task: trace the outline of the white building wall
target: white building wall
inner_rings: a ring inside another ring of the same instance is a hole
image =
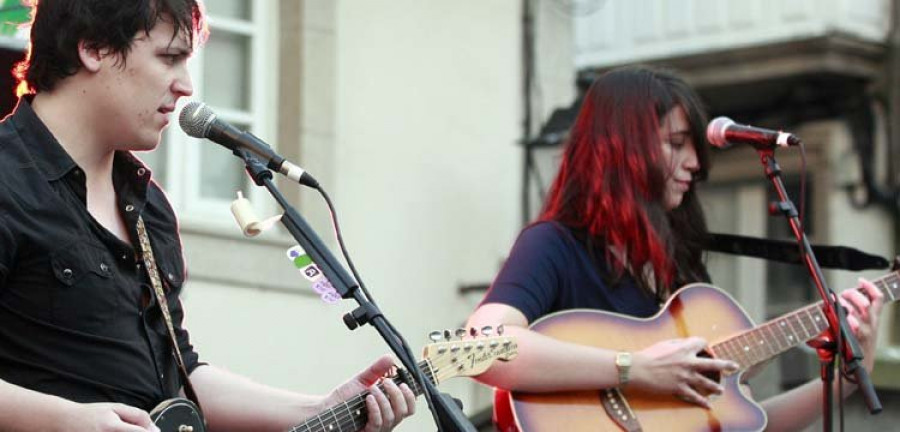
[[[300,93],[301,103],[299,153],[282,137],[281,148],[301,159],[301,164],[320,180],[337,206],[344,237],[360,273],[382,309],[420,355],[429,330],[459,327],[475,306],[482,293],[460,296],[459,286],[491,282],[520,228],[522,101],[522,4],[521,0],[448,2],[404,0],[351,1],[305,0],[302,10]],[[203,359],[272,385],[308,392],[325,392],[389,350],[370,325],[350,333],[341,323],[341,315],[356,306],[351,300],[335,305],[323,305],[285,259],[289,236],[282,231],[263,239],[241,240],[232,235],[189,230],[184,239],[192,277],[185,295],[188,325]],[[573,42],[570,17],[549,11],[545,2],[538,2],[539,45],[553,54],[542,55],[538,76],[540,104],[535,108],[535,122],[539,125],[553,108],[570,103],[574,92]],[[490,405],[490,392],[468,379],[452,379],[439,388],[462,400],[469,415]],[[304,191],[300,209],[327,244],[335,245],[321,198]],[[435,427],[421,398],[418,415],[404,424],[399,431],[431,430]],[[285,186],[286,193],[295,194],[294,186]]]
[[[837,32],[851,34],[868,41],[883,41],[890,27],[890,0],[685,0],[596,0],[602,6],[594,13],[576,19],[576,63],[579,68],[610,65],[766,44],[815,37]]]
[[[360,271],[383,310],[419,352],[430,330],[456,327],[465,320],[473,305],[458,295],[459,285],[491,281],[518,228],[517,199],[521,155],[515,142],[521,134],[520,2],[433,2],[384,0],[362,2],[340,2],[337,11],[337,109],[333,195],[342,217],[345,236]],[[462,399],[467,408],[473,408],[471,380],[457,379],[440,388]],[[425,404],[419,403],[420,414],[402,426],[400,430],[418,431],[434,428]],[[386,351],[374,333],[354,334],[354,338],[374,341],[364,356]]]

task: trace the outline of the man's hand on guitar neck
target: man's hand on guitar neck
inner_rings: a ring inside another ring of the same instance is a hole
[[[718,374],[737,371],[738,365],[733,362],[719,359],[707,358],[696,356],[708,345],[702,338],[692,337],[692,338],[661,341],[634,354],[629,385],[651,393],[673,395],[683,400],[709,408],[708,394],[720,394],[724,391],[721,386],[707,377],[704,373]]]
[[[368,420],[364,432],[390,431],[403,419],[415,413],[415,396],[410,388],[406,384],[396,385],[392,379],[383,379],[395,366],[390,356],[383,356],[366,369],[350,380],[334,389],[324,400],[323,410],[352,398],[367,390],[371,393],[365,397]],[[380,380],[383,384],[384,392],[376,385]]]

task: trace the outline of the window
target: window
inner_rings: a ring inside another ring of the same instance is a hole
[[[274,84],[277,76],[277,26],[276,11],[278,3],[274,0],[207,0],[205,4],[209,18],[210,38],[195,54],[189,63],[195,93],[190,99],[206,102],[222,120],[253,133],[274,146],[276,121]],[[153,169],[155,179],[165,187],[173,204],[187,226],[198,224],[231,227],[231,219],[228,208],[237,191],[241,191],[255,203],[263,201],[264,191],[254,186],[244,171],[242,163],[227,150],[206,140],[190,138],[175,123],[164,132],[162,145],[153,152],[139,154]],[[180,105],[184,105],[188,100],[181,100]]]

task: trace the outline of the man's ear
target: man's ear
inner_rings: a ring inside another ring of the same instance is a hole
[[[90,47],[88,43],[84,41],[80,41],[78,44],[78,49],[79,57],[83,67],[88,71],[93,72],[97,72],[100,68],[104,55],[99,49]]]

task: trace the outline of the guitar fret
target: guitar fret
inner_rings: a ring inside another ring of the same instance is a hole
[[[756,332],[750,332],[745,333],[745,337],[749,351],[755,364],[765,358],[761,351],[761,346],[758,339],[754,337]]]
[[[335,423],[333,424],[336,424],[339,432],[343,432],[343,429],[341,425],[341,421],[338,418],[336,414],[335,409],[329,409],[327,412],[331,414],[334,419]],[[335,427],[331,426],[330,425],[329,430],[333,430],[334,428]]]
[[[720,342],[717,346],[721,352],[720,358],[725,358],[729,360],[736,361],[738,360],[729,346],[729,342],[727,339],[726,341]]]
[[[787,347],[793,346],[792,341],[791,343],[791,338],[788,333],[788,324],[783,318],[778,321],[776,328],[778,328],[781,334],[782,339]]]
[[[805,314],[806,318],[808,319],[813,333],[810,337],[815,337],[821,333],[823,329],[819,327],[819,321],[816,316],[813,315],[812,308],[807,307],[802,310]]]
[[[761,329],[754,329],[753,334],[756,339],[756,348],[758,353],[761,360],[765,360],[771,356],[771,347]]]
[[[896,274],[892,274],[880,279],[874,281],[877,287],[880,283],[883,292],[892,301],[896,300],[896,294],[893,292],[899,288],[900,288],[900,282],[898,282]],[[892,281],[888,282],[887,278],[888,279],[892,279]]]
[[[814,335],[804,322],[802,314],[798,311],[797,313],[793,314],[793,318],[803,332],[801,338],[804,341],[809,339]]]
[[[756,343],[755,348],[761,360],[769,358],[771,355],[771,343],[766,343],[768,342],[763,330],[761,328],[757,328],[752,331]]]
[[[797,329],[798,323],[795,315],[791,314],[786,317],[786,321],[788,322],[788,325],[791,330],[791,334],[789,335],[793,337],[788,339],[792,342],[792,345],[796,345],[806,339],[802,336]]]
[[[755,334],[753,331],[751,331],[744,334],[744,338],[747,346],[747,351],[750,355],[752,359],[755,363],[766,357],[761,354],[760,349],[760,345],[758,339],[754,338]]]
[[[783,320],[787,323],[786,330],[790,333],[787,333],[789,342],[791,346],[795,346],[798,342],[798,339],[800,339],[796,330],[795,323],[791,316],[786,316]]]
[[[750,362],[744,354],[740,346],[740,342],[733,338],[728,341],[728,345],[732,352],[734,352],[734,359],[739,363],[740,363],[742,368],[750,367]]]
[[[740,354],[745,360],[748,365],[753,363],[751,356],[750,345],[746,339],[746,333],[738,334],[735,339],[738,344],[738,349]]]
[[[716,345],[718,351],[720,352],[719,357],[723,358],[737,362],[738,360],[733,351],[729,345],[731,340],[726,340],[721,342]]]
[[[784,351],[780,340],[777,336],[776,331],[774,328],[774,324],[770,322],[765,324],[763,328],[767,330],[771,336],[770,339],[775,343],[771,344],[773,347],[773,355],[777,355],[779,353]]]
[[[350,409],[350,405],[346,402],[345,401],[342,405],[347,412],[348,414],[348,418],[351,420],[353,429],[351,430],[356,431],[360,429],[360,428],[357,424],[356,419],[353,413]]]
[[[734,340],[737,344],[736,348],[739,355],[745,364],[749,365],[753,364],[752,360],[749,356],[749,349],[748,345],[744,339],[744,334],[739,334]]]

